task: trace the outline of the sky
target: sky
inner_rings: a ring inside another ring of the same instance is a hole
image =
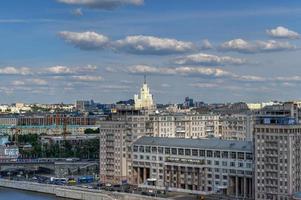
[[[145,74],[156,103],[176,103],[183,102],[186,95],[197,101],[214,102],[258,102],[274,100],[301,100],[301,50],[301,2],[296,0],[285,1],[266,0],[262,1],[220,0],[63,0],[2,0],[0,8],[0,42],[1,46],[0,57],[0,103],[24,102],[29,103],[72,103],[76,100],[92,99],[97,102],[109,103],[132,98],[134,94],[139,92]]]

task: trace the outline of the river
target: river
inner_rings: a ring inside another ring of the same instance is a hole
[[[50,195],[39,193],[25,191],[12,189],[6,188],[1,188],[0,186],[0,200],[59,200],[60,198]]]

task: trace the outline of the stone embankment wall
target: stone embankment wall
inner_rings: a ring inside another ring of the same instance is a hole
[[[68,186],[59,186],[44,184],[30,182],[20,181],[15,181],[3,179],[0,179],[0,187],[5,187],[29,191],[45,193],[55,195],[59,197],[74,199],[81,200],[167,200],[169,199],[151,197],[133,194],[113,192],[94,190]]]

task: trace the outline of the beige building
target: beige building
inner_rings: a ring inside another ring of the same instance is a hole
[[[146,82],[146,80],[145,79],[141,89],[140,90],[140,95],[136,94],[135,96],[134,94],[135,109],[154,109],[156,107],[154,103],[152,93],[151,95],[150,90]]]
[[[208,139],[194,139],[172,138],[149,137],[145,136],[136,140],[132,146],[132,166],[131,183],[139,187],[144,188],[160,190],[166,190],[178,192],[183,192],[206,195],[211,194],[218,194],[227,195],[234,199],[238,198],[249,199],[253,199],[253,162],[252,143],[249,141],[243,141],[223,140],[214,138]]]
[[[145,128],[145,123],[148,119],[148,112],[141,110],[119,110],[108,119],[98,123],[100,128],[100,178],[102,182],[115,184],[119,184],[129,179],[128,174],[131,162],[128,162],[128,159],[130,152],[132,142],[141,136],[146,135]]]
[[[255,199],[262,200],[266,199],[285,200],[290,199],[292,194],[301,190],[301,125],[298,125],[293,118],[283,117],[260,117],[254,129],[255,159]]]
[[[243,140],[247,140],[251,141],[253,137],[253,135],[254,117],[252,115],[244,114],[234,114],[230,115],[225,115],[221,117],[220,116],[222,133],[221,135],[223,139]]]
[[[151,135],[159,137],[166,137],[187,138],[201,138],[210,136],[219,137],[221,133],[220,130],[220,124],[219,115],[209,114],[204,114],[182,113],[165,113],[161,114],[156,114],[150,115],[149,120],[147,124],[147,132]]]

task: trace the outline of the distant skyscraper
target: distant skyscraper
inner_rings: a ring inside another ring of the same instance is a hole
[[[144,77],[144,82],[142,88],[140,90],[140,96],[136,94],[135,96],[134,94],[135,108],[136,109],[154,109],[155,107],[152,94],[151,94],[148,86],[146,82],[146,77]]]

